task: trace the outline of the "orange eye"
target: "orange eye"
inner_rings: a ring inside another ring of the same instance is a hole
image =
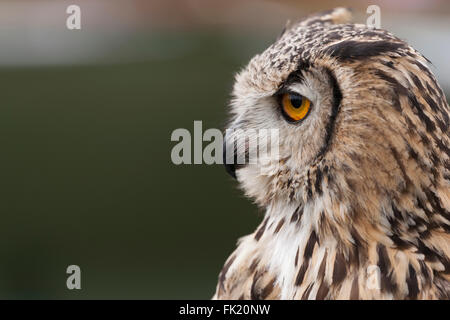
[[[282,95],[281,101],[282,107],[282,111],[287,120],[291,122],[296,122],[301,120],[305,118],[308,113],[310,109],[311,104],[310,100],[303,96],[298,94],[292,93],[286,93]]]

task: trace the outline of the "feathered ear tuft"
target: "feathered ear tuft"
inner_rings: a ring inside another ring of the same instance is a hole
[[[351,9],[347,8],[340,7],[333,9],[333,10],[330,14],[332,20],[334,24],[343,24],[352,22],[352,13]]]
[[[296,26],[309,26],[315,24],[341,24],[350,23],[352,20],[352,14],[351,9],[342,7],[338,7],[331,10],[324,11],[308,16],[304,19],[293,22],[289,20],[287,21],[285,26],[280,34],[277,38],[277,40],[281,38],[287,31]]]
[[[309,16],[304,20],[299,23],[305,25],[310,25],[318,23],[325,24],[341,24],[350,23],[352,20],[352,14],[350,9],[341,7],[338,7],[331,10],[323,11]]]

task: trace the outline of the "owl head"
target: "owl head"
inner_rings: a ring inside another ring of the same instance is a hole
[[[348,23],[351,13],[342,7],[311,16],[300,22],[288,26],[274,43],[262,53],[254,56],[246,67],[237,74],[231,104],[231,117],[228,129],[257,132],[262,129],[278,129],[278,152],[264,164],[226,164],[228,171],[236,177],[246,194],[263,206],[278,201],[296,203],[305,203],[320,198],[326,203],[335,200],[373,212],[371,206],[388,206],[388,199],[399,198],[405,193],[420,193],[424,189],[437,184],[448,172],[443,168],[448,162],[448,106],[443,93],[429,69],[427,59],[403,41],[384,30],[370,28],[365,25]],[[235,147],[245,154],[248,143]]]

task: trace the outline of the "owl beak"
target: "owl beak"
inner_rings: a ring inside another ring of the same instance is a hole
[[[236,171],[236,168],[234,164],[228,164],[224,163],[224,164],[226,171],[229,175],[235,179],[237,179],[235,171]]]
[[[235,179],[237,179],[236,174],[236,169],[235,160],[237,159],[231,159],[227,160],[226,149],[226,142],[224,142],[223,147],[223,164],[225,167],[226,172],[232,177]]]

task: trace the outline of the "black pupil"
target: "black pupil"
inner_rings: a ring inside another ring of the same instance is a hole
[[[298,95],[290,95],[290,101],[293,107],[295,108],[299,108],[302,104],[302,96]]]

